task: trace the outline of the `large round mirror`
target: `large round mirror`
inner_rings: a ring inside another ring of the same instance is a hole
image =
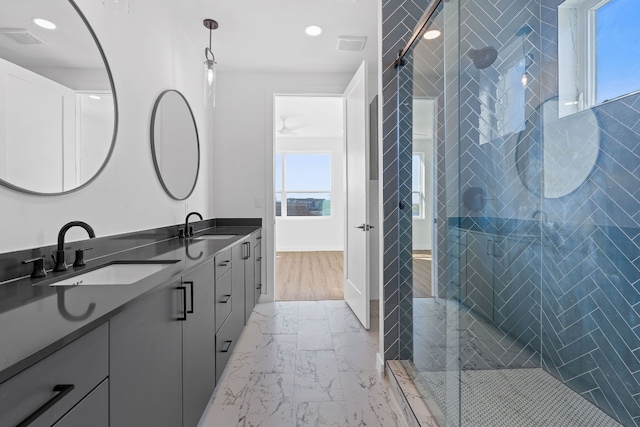
[[[177,200],[184,200],[194,191],[199,172],[200,156],[199,141],[196,123],[191,109],[185,97],[176,90],[166,90],[158,98],[154,106],[151,123],[151,143],[154,162],[157,174],[164,189],[169,196]]]
[[[70,0],[1,0],[0,6],[0,115],[0,183],[16,190],[32,194],[49,195],[68,193],[87,185],[104,169],[113,149],[117,124],[117,112],[115,92],[107,61],[95,35],[77,6]]]
[[[539,109],[540,123],[530,121],[520,135],[516,151],[516,163],[518,172],[524,185],[535,194],[548,198],[560,198],[573,192],[588,179],[597,161],[600,145],[600,136],[597,118],[591,109],[585,110],[559,119],[559,107],[557,97],[543,103]]]

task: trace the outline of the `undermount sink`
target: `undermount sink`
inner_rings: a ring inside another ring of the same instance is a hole
[[[217,240],[224,240],[236,237],[236,235],[201,235],[199,236],[193,236],[197,239]]]
[[[163,260],[164,261],[122,262],[114,262],[93,270],[65,279],[50,284],[49,286],[88,286],[111,285],[129,285],[135,283],[176,263],[178,260]]]

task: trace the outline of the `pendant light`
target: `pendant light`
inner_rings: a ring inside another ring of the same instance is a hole
[[[217,21],[210,19],[205,19],[203,22],[204,26],[209,30],[209,47],[205,48],[204,75],[204,106],[207,108],[211,108],[215,107],[216,89],[216,64],[215,57],[211,49],[212,31],[218,28],[218,24]]]

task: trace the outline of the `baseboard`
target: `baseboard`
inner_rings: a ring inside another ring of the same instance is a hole
[[[328,252],[344,251],[344,247],[334,247],[330,246],[326,247],[319,247],[315,246],[313,247],[306,247],[284,248],[276,248],[276,252]]]
[[[379,374],[381,375],[385,375],[385,366],[384,361],[380,353],[376,353],[376,368]]]

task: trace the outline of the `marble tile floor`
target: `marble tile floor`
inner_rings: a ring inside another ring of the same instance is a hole
[[[329,426],[406,427],[405,422],[394,398],[387,380],[379,375],[375,366],[378,347],[378,305],[372,305],[372,328],[368,331],[363,328],[344,301],[308,301],[292,302],[258,303],[248,322],[228,365],[200,422],[199,427],[231,427],[235,426],[268,427],[318,427]]]

